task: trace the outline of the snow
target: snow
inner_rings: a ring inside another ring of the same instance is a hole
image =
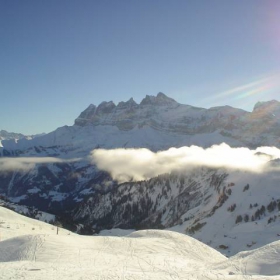
[[[65,199],[68,195],[65,193],[63,193],[55,191],[49,191],[49,196],[52,197],[52,201],[57,201],[59,202]]]
[[[192,236],[228,256],[232,256],[241,251],[256,249],[269,243],[280,239],[280,213],[277,208],[271,212],[266,209],[265,214],[255,221],[251,221],[251,218],[257,210],[263,205],[266,207],[272,201],[279,199],[279,172],[274,172],[257,174],[253,174],[249,172],[233,171],[228,174],[225,183],[226,188],[232,190],[231,194],[222,206],[216,210],[214,215],[208,216],[209,211],[214,206],[210,203],[194,208],[187,212],[187,216],[182,217],[193,217],[201,223],[207,222],[202,229],[194,233]],[[193,225],[193,219],[189,219],[182,224],[174,226],[170,230],[178,232],[185,233],[187,228]],[[236,223],[236,217],[240,214],[243,218],[246,213],[249,217],[249,221],[245,223],[244,219],[241,223]],[[232,212],[228,211],[228,208],[235,203],[237,208]],[[249,184],[249,189],[244,192],[244,186]],[[274,222],[268,223],[269,218],[275,218]],[[226,245],[226,249],[219,248],[220,245]],[[234,186],[227,187],[233,182]],[[249,206],[257,204],[257,206]],[[213,203],[216,200],[212,199]]]
[[[133,232],[135,231],[131,229],[130,229],[125,230],[127,229],[112,228],[114,229],[107,230],[103,230],[99,232],[98,236],[125,236],[132,233]]]
[[[38,187],[34,187],[30,189],[27,191],[27,192],[31,194],[37,193],[41,191]]]
[[[22,195],[22,196],[15,197],[11,197],[10,200],[11,202],[16,203],[20,202],[22,200],[26,199],[27,196],[26,195]]]
[[[63,126],[48,134],[39,135],[28,138],[21,135],[16,142],[15,137],[0,138],[2,145],[7,151],[28,151],[29,155],[58,155],[64,158],[76,156],[86,156],[88,152],[97,147],[107,148],[126,147],[145,147],[156,151],[172,147],[189,146],[193,144],[205,147],[224,142],[232,146],[253,146],[262,144],[274,146],[279,146],[279,138],[276,132],[279,124],[280,103],[274,100],[256,104],[253,112],[249,113],[242,110],[228,106],[223,106],[206,109],[180,104],[163,94],[156,96],[145,96],[146,104],[138,105],[132,100],[125,102],[120,102],[121,106],[116,106],[111,102],[102,102],[98,107],[91,105],[77,118],[74,126]],[[262,120],[265,115],[273,116],[273,122],[268,124]]]
[[[24,217],[0,206],[0,215],[1,219],[0,228],[1,237],[0,246],[0,279],[26,279],[30,280],[37,279],[62,279],[66,280],[77,279],[92,279],[96,280],[105,279],[144,279],[148,280],[171,279],[280,279],[280,241],[278,241],[253,251],[247,252],[242,252],[231,258],[227,258],[215,250],[191,237],[178,233],[162,230],[146,230],[134,232],[129,235],[120,237],[106,236],[80,236],[61,229],[57,235],[50,225]],[[8,222],[11,228],[5,227]],[[35,230],[29,230],[32,226]]]
[[[61,158],[82,157],[87,156],[89,152],[97,147],[108,148],[125,147],[129,148],[138,147],[145,147],[155,151],[162,150],[172,147],[190,146],[194,144],[204,147],[208,147],[214,144],[225,142],[233,146],[244,146],[241,141],[221,135],[219,132],[193,134],[177,133],[166,130],[155,129],[146,125],[134,128],[126,131],[120,130],[115,126],[109,125],[103,125],[93,126],[90,125],[82,127],[77,126],[67,127],[62,127],[48,134],[34,138],[31,140],[21,139],[16,143],[11,140],[2,141],[4,148],[8,150],[26,150],[31,147],[38,146],[48,147],[47,152],[42,151],[39,156],[51,156],[57,153]],[[29,150],[28,156],[38,156],[34,150]],[[62,146],[66,152],[62,152],[59,148],[49,148],[52,146]]]
[[[0,206],[0,240],[2,241],[11,238],[26,235],[33,235],[42,234],[55,235],[57,232],[57,227],[53,225],[48,224],[44,222],[29,218],[21,215],[6,208]],[[74,234],[67,230],[59,228],[59,234],[62,235]],[[49,214],[47,215],[43,215],[42,219],[46,219],[49,220],[50,216],[54,216]],[[1,250],[0,253],[1,255]]]
[[[234,266],[239,268],[242,273],[251,275],[255,275],[259,274],[264,275],[274,275],[279,277],[276,279],[280,279],[280,241],[276,241],[260,248],[256,249],[252,251],[247,251],[241,252],[231,258],[228,259],[228,261],[218,265],[217,268],[221,269],[224,267],[228,267],[229,265]]]

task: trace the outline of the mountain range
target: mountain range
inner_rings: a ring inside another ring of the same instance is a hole
[[[73,126],[66,126],[59,128],[52,132],[33,139],[22,138],[16,141],[12,140],[2,140],[1,154],[8,153],[16,154],[17,151],[25,151],[34,147],[43,147],[42,154],[51,155],[55,152],[49,147],[58,146],[64,146],[64,150],[58,153],[65,157],[65,151],[83,156],[94,148],[139,147],[145,147],[155,151],[175,147],[195,145],[206,147],[224,142],[234,146],[250,147],[254,148],[262,145],[279,147],[280,127],[280,103],[275,100],[264,102],[258,102],[254,107],[253,111],[249,112],[228,106],[213,107],[209,109],[200,108],[181,104],[159,92],[156,96],[146,96],[139,105],[132,99],[115,105],[112,101],[108,102],[103,102],[97,106],[90,104],[76,119]]]
[[[119,182],[113,179],[110,173],[100,169],[90,159],[91,152],[98,149],[133,148],[146,148],[154,152],[166,150],[170,148],[195,145],[204,148],[225,143],[232,147],[242,147],[254,149],[260,146],[271,146],[280,148],[280,103],[275,100],[257,103],[251,113],[228,106],[223,106],[206,109],[181,104],[160,92],[156,96],[147,96],[138,104],[132,99],[116,105],[112,102],[103,102],[97,106],[91,104],[74,120],[74,125],[61,127],[50,133],[29,138],[16,136],[12,139],[1,140],[0,157],[0,195],[11,202],[29,206],[56,215],[62,224],[81,233],[90,234],[106,229],[117,228],[129,229],[166,228],[194,236],[227,255],[232,255],[244,249],[254,249],[278,239],[280,232],[280,202],[278,172],[273,170],[262,173],[206,166],[199,166],[183,171],[166,172],[155,177],[140,181]],[[251,234],[244,237],[244,231]]]

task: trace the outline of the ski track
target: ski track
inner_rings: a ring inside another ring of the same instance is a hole
[[[36,230],[30,230],[30,225],[20,227],[20,220],[13,230],[12,238],[4,238],[0,243],[0,280],[77,280],[190,280],[217,280],[221,279],[238,280],[248,279],[253,280],[271,280],[280,279],[277,268],[274,276],[257,275],[254,271],[260,260],[264,260],[255,271],[263,269],[266,273],[271,266],[280,264],[280,259],[277,264],[280,251],[278,243],[273,243],[252,252],[244,252],[231,258],[227,258],[208,246],[188,236],[168,231],[151,230],[135,232],[125,237],[93,236],[78,236],[61,230],[59,235],[48,226],[42,227],[41,234],[36,234]],[[13,229],[0,227],[0,232],[5,237]],[[34,221],[33,227],[38,228],[38,221]],[[272,265],[264,258],[272,260]]]

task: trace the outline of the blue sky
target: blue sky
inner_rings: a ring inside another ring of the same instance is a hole
[[[160,91],[181,103],[208,108],[212,106],[229,105],[251,111],[256,102],[274,99],[279,99],[280,85],[279,79],[280,67],[280,1],[276,0],[158,0],[102,0],[98,1],[90,0],[77,1],[73,0],[26,0],[0,1],[0,95],[1,99],[0,122],[0,129],[28,134],[49,132],[60,126],[73,124],[75,118],[91,103],[98,105],[101,101],[125,101],[132,97],[139,102],[147,95],[155,95]]]

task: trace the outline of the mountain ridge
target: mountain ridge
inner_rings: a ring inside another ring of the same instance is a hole
[[[146,148],[154,152],[167,150],[172,147],[195,146],[206,148],[223,143],[233,147],[246,147],[252,150],[260,146],[269,146],[280,147],[280,103],[274,100],[257,104],[252,113],[228,106],[220,106],[207,109],[180,104],[161,93],[156,96],[146,96],[139,105],[132,99],[116,105],[112,102],[103,102],[97,106],[92,104],[80,114],[81,124],[61,127],[50,133],[30,139],[3,140],[0,150],[0,181],[0,194],[15,203],[36,207],[40,210],[59,216],[63,212],[65,223],[74,227],[78,224],[80,233],[90,233],[112,227],[136,228],[138,227],[173,228],[185,233],[191,234],[207,243],[212,242],[212,246],[221,251],[228,246],[229,255],[235,251],[229,246],[228,239],[240,236],[244,231],[254,229],[257,233],[267,232],[262,242],[278,238],[276,233],[280,221],[275,209],[280,198],[275,185],[277,173],[267,172],[258,177],[256,173],[226,171],[222,169],[216,170],[201,169],[194,174],[188,169],[182,174],[167,174],[144,181],[119,183],[108,173],[99,169],[90,159],[91,152],[96,149],[137,148]],[[219,228],[221,234],[211,230],[211,239],[204,235],[210,224],[220,221],[226,217],[225,228]],[[242,249],[249,247],[255,248],[265,243],[252,244],[255,240],[242,239]],[[247,205],[238,205],[236,194],[243,195]],[[262,192],[263,186],[269,183],[267,195]],[[253,215],[261,219],[257,226],[252,219]],[[238,179],[240,184],[235,188],[230,187],[232,183],[237,184]],[[242,190],[249,183],[250,191]],[[273,163],[278,169],[279,163],[276,159]],[[237,229],[236,235],[228,234]],[[242,222],[234,223],[241,218]],[[270,212],[272,205],[274,210]]]
[[[187,145],[199,145],[206,147],[224,142],[232,146],[243,146],[253,148],[265,145],[280,147],[280,105],[279,101],[258,102],[251,113],[246,111],[229,106],[219,106],[206,109],[181,104],[161,93],[156,96],[146,96],[138,105],[132,98],[125,102],[120,102],[116,106],[112,101],[100,103],[98,106],[91,104],[74,120],[74,125],[61,127],[47,134],[32,139],[2,140],[3,149],[0,148],[0,155],[4,156],[3,150],[7,151],[5,155],[12,154],[16,155],[15,150],[20,151],[37,146],[47,147],[60,146],[69,147],[69,152],[73,150],[80,150],[83,141],[83,149],[87,152],[97,147],[111,148],[118,147],[144,147],[154,150],[161,150],[172,146],[177,147]],[[163,138],[165,143],[159,144],[155,142],[160,143]],[[140,135],[146,135],[142,140]],[[149,139],[152,134],[152,139]]]

